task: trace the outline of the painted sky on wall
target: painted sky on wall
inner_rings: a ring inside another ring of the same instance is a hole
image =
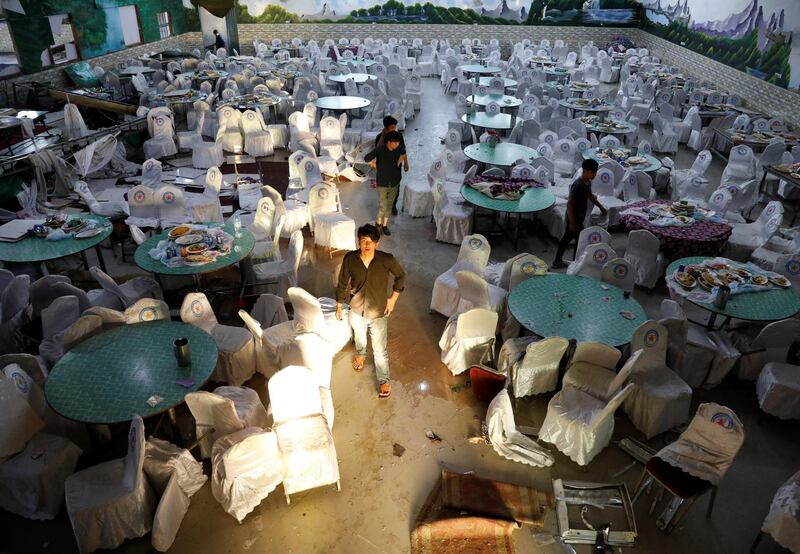
[[[329,10],[333,10],[339,16],[346,16],[354,9],[369,8],[377,4],[382,4],[383,0],[289,0],[285,1],[279,0],[238,0],[240,5],[246,5],[250,14],[255,15],[262,13],[265,7],[271,5],[279,5],[288,11],[300,15],[309,15],[321,12],[325,3]],[[476,0],[430,0],[435,6],[449,7],[470,8],[478,11],[482,8],[489,10],[497,8],[503,0],[490,1]],[[530,5],[530,0],[506,0],[507,7],[518,10],[524,6],[527,12]],[[414,5],[418,1],[404,0],[405,5]],[[420,5],[429,0],[420,0]]]

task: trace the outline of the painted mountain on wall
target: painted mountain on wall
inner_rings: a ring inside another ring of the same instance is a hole
[[[748,0],[743,7],[728,12],[716,2],[714,18],[708,18],[706,0],[645,0],[645,27],[648,31],[752,75],[782,87],[797,88],[800,77],[800,54],[793,43],[793,34],[787,23],[787,16],[796,17],[800,21],[796,0]],[[696,12],[704,13],[701,18]],[[765,7],[769,1],[769,10]]]
[[[239,23],[274,22],[301,22],[306,21],[360,23],[426,23],[459,24],[596,25],[639,26],[643,7],[635,0],[436,0],[425,2],[390,0],[378,5],[374,0],[238,0]]]

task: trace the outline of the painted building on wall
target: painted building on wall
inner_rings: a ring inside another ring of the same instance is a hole
[[[645,30],[776,85],[786,88],[797,89],[800,84],[800,42],[793,39],[800,28],[800,2],[796,0],[728,0],[724,2],[704,0],[641,0],[645,8],[643,24]]]
[[[54,63],[53,47],[58,38],[55,31],[66,19],[71,27],[74,48],[79,59],[88,59],[121,50],[134,44],[151,42],[164,38],[164,34],[175,35],[198,29],[196,11],[185,8],[180,0],[17,0],[3,3],[10,32],[13,38],[22,73],[32,73]]]

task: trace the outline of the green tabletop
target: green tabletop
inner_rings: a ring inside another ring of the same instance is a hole
[[[370,100],[364,98],[353,96],[330,96],[318,98],[314,101],[317,108],[338,111],[345,111],[363,108],[370,105]]]
[[[492,74],[500,72],[502,68],[495,66],[487,66],[476,64],[469,64],[458,66],[464,73],[481,75]]]
[[[462,195],[466,201],[473,205],[493,211],[513,213],[530,213],[540,211],[550,207],[555,203],[555,197],[550,191],[544,188],[532,187],[525,190],[521,198],[517,200],[512,200],[494,199],[467,185],[463,185],[461,191]]]
[[[93,237],[82,239],[72,238],[56,241],[33,237],[28,237],[16,242],[0,242],[0,261],[9,262],[41,262],[55,259],[78,253],[93,247],[107,238],[112,233],[112,226],[108,219],[100,216],[85,214],[74,216],[69,219],[92,219],[103,225],[101,233]]]
[[[461,120],[464,122],[474,126],[490,129],[510,129],[512,120],[511,115],[504,113],[490,114],[486,112],[473,112],[475,113],[462,115]]]
[[[339,83],[344,83],[348,79],[352,79],[356,83],[363,83],[369,80],[377,78],[373,75],[365,73],[351,73],[347,74],[334,75],[328,76],[328,80]]]
[[[149,251],[157,246],[160,241],[167,238],[169,229],[149,238],[137,247],[134,256],[135,263],[142,269],[148,272],[166,275],[194,275],[212,272],[236,263],[246,257],[253,249],[255,242],[255,238],[251,232],[246,229],[241,229],[239,238],[235,237],[232,223],[228,222],[222,227],[224,231],[234,236],[233,247],[229,254],[217,257],[214,262],[198,266],[169,267],[154,259],[149,255]]]
[[[509,294],[508,305],[511,312],[521,325],[542,337],[558,336],[579,341],[601,342],[616,347],[627,344],[636,328],[647,320],[646,313],[633,297],[625,299],[621,289],[594,279],[586,277],[551,273],[530,278],[517,285]],[[631,312],[635,317],[630,320],[623,317],[619,312]]]
[[[513,96],[496,94],[484,94],[482,95],[471,95],[467,97],[467,101],[477,105],[485,106],[492,102],[496,102],[503,108],[517,107],[522,104],[522,100]]]
[[[742,320],[767,322],[776,321],[792,317],[800,311],[800,294],[789,288],[783,289],[777,288],[768,291],[745,293],[730,296],[724,308],[720,308],[711,303],[697,302],[687,296],[688,300],[702,309],[728,317]],[[666,275],[672,275],[680,265],[699,264],[710,257],[698,256],[684,258],[671,262],[666,271]]]
[[[478,143],[467,146],[464,150],[465,155],[471,159],[480,163],[489,164],[499,166],[512,166],[520,159],[529,162],[539,157],[539,153],[534,149],[514,143],[502,143],[498,144],[493,147],[486,143]]]
[[[661,160],[649,154],[638,153],[638,156],[644,157],[647,159],[647,163],[627,165],[623,163],[623,168],[635,171],[651,172],[659,170],[662,166]],[[601,164],[609,160],[598,155],[595,149],[591,148],[584,150],[583,158],[590,158],[595,160]]]
[[[121,326],[85,340],[62,357],[51,371],[45,384],[45,392],[48,403],[57,413],[71,420],[95,424],[107,424],[128,421],[135,415],[146,417],[158,414],[182,402],[186,393],[200,389],[209,378],[216,364],[218,351],[213,338],[199,327],[179,322],[167,321],[155,321]],[[179,337],[189,338],[192,365],[185,368],[178,367],[173,351],[173,341]],[[195,382],[187,389],[174,381],[191,377]],[[164,399],[153,407],[146,402],[153,394]]]
[[[506,88],[517,86],[518,82],[516,80],[509,78],[503,78],[504,84]],[[489,86],[492,79],[497,77],[479,77],[479,85],[484,86]]]

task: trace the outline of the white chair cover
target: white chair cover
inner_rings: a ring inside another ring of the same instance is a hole
[[[800,471],[792,476],[777,490],[761,528],[762,532],[769,533],[777,543],[792,552],[800,552]]]
[[[128,452],[125,458],[117,459],[94,466],[73,474],[67,478],[65,485],[66,505],[80,553],[88,553],[100,548],[115,549],[126,539],[139,537],[151,531],[155,501],[154,493],[143,471],[145,448],[144,425],[141,417],[135,416],[131,424],[128,439]]]
[[[635,284],[652,289],[663,274],[665,264],[663,255],[660,251],[660,240],[649,231],[643,229],[631,231],[628,236],[628,242],[625,252],[624,259],[631,264],[635,271]]]
[[[6,458],[22,451],[30,439],[44,427],[44,423],[40,417],[30,405],[25,397],[20,394],[14,381],[3,377],[0,381],[0,403],[3,407],[4,416],[0,420],[0,458]]]
[[[439,346],[441,350],[441,360],[453,374],[457,375],[482,362],[487,359],[493,359],[495,339],[495,331],[498,319],[498,315],[496,311],[483,308],[475,308],[456,316],[450,317],[439,341]]]
[[[763,367],[756,384],[756,391],[760,408],[765,412],[781,419],[800,419],[800,366],[777,362],[769,362]]]
[[[458,306],[460,298],[456,278],[456,272],[464,270],[469,270],[479,275],[483,274],[489,258],[491,248],[487,239],[483,235],[475,234],[465,236],[460,245],[458,257],[454,265],[444,273],[438,276],[434,282],[431,300],[430,309],[449,317],[457,313]]]
[[[332,184],[325,182],[320,182],[313,186],[309,193],[309,224],[314,235],[314,244],[334,250],[344,250],[351,251],[357,249],[356,240],[356,225],[354,220],[340,211],[337,188]]]
[[[512,365],[511,382],[511,389],[515,398],[520,398],[528,395],[545,393],[556,389],[558,384],[558,377],[560,364],[569,346],[569,341],[561,337],[549,337],[542,340],[529,344],[526,349],[524,357],[516,364]]]
[[[507,390],[503,389],[491,402],[487,411],[486,419],[489,437],[493,448],[499,455],[507,459],[535,467],[544,467],[551,466],[554,461],[553,455],[535,441],[520,433],[516,428],[511,401]]]

